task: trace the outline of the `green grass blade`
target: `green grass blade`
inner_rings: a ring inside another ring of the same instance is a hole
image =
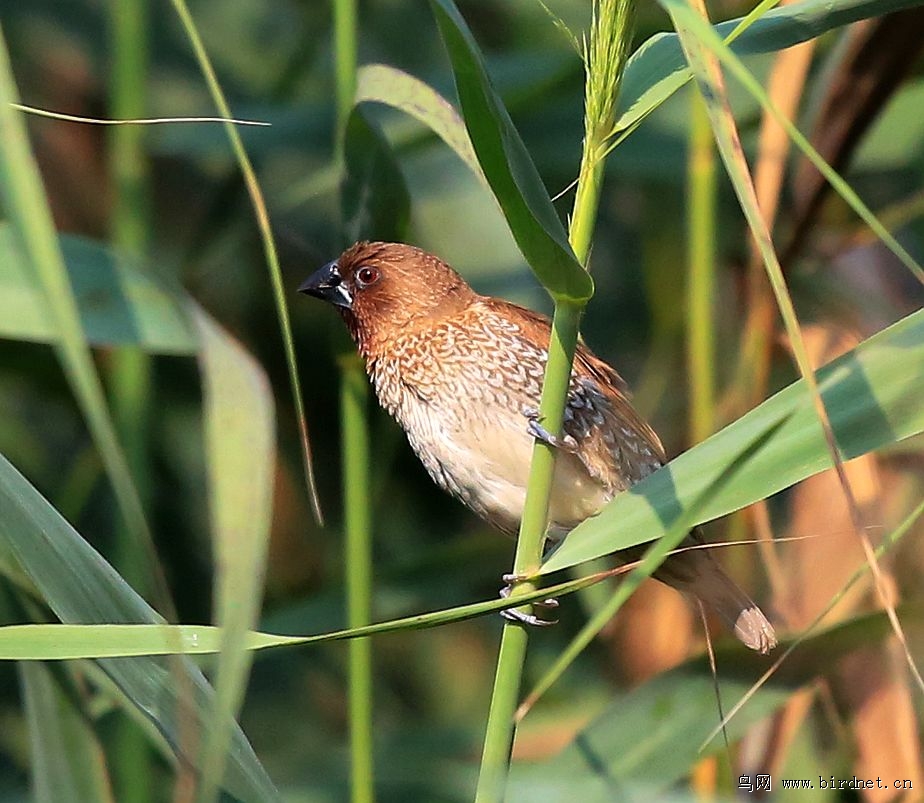
[[[246,679],[250,656],[240,647],[241,635],[254,626],[258,617],[269,524],[274,458],[272,397],[264,374],[249,356],[182,294],[171,293],[97,244],[75,238],[61,238],[83,317],[92,341],[129,343],[153,352],[200,353],[205,383],[207,461],[212,485],[211,500],[216,549],[216,620],[225,627],[225,647],[219,670],[219,699],[216,717],[206,728],[205,787],[213,786],[221,776],[220,763]],[[19,310],[11,308],[5,334],[36,340],[53,339],[54,333],[34,310],[38,294],[19,260],[13,258],[0,269],[0,283],[20,302]],[[13,244],[9,228],[0,226],[0,251]],[[186,321],[189,316],[196,322],[194,328]]]
[[[426,83],[397,68],[379,64],[362,66],[358,72],[356,103],[375,102],[397,109],[413,117],[429,128],[447,144],[481,182],[487,184],[464,123],[453,105]]]
[[[148,352],[161,354],[194,355],[198,348],[197,336],[187,317],[182,298],[139,269],[133,261],[92,240],[61,234],[59,241],[74,293],[81,325],[88,341],[97,346],[136,345]],[[58,338],[55,322],[45,312],[43,291],[31,271],[11,225],[0,221],[0,337],[42,343],[54,343]]]
[[[592,294],[593,283],[572,250],[561,222],[538,173],[503,104],[494,90],[473,36],[452,0],[431,0],[431,5],[451,60],[464,120],[481,167],[499,203],[516,242],[539,280],[554,298],[574,303],[588,300]]]
[[[482,171],[464,123],[453,105],[426,83],[403,71],[387,65],[373,64],[360,67],[357,74],[357,83],[354,109],[365,103],[376,103],[394,108],[416,119],[428,128],[448,145],[489,191],[490,187]],[[294,181],[282,198],[275,199],[278,208],[290,208],[318,195],[330,193],[341,178],[342,168],[338,163],[324,168],[305,180]]]
[[[252,658],[245,646],[247,632],[255,626],[260,614],[270,528],[275,465],[275,424],[272,395],[267,377],[252,357],[202,312],[193,311],[201,343],[200,364],[204,380],[205,446],[209,477],[209,503],[216,571],[214,591],[214,619],[222,628],[222,641],[216,681],[215,711],[207,728],[203,751],[200,802],[217,799],[228,747],[232,739],[234,719],[243,699]]]
[[[11,464],[0,455],[0,564],[12,563],[26,575],[45,602],[63,622],[97,624],[141,622],[162,625],[163,620],[63,518]],[[142,711],[175,749],[182,744],[181,728],[205,732],[214,707],[213,691],[199,670],[191,662],[144,658],[99,661],[99,665],[121,691],[123,698]],[[244,801],[277,800],[276,791],[241,730],[235,725],[224,786]],[[173,645],[173,653],[182,649],[181,632],[171,628],[162,635],[162,643]],[[188,754],[185,758],[195,764],[197,756]],[[221,641],[216,638],[216,651]]]
[[[702,99],[694,94],[691,109],[687,179],[687,259],[685,324],[688,385],[689,426],[688,435],[690,442],[697,443],[713,434],[715,426],[716,392],[716,319],[714,308],[717,280],[716,233],[718,222],[718,204],[716,158],[709,120]]]
[[[109,163],[113,184],[113,201],[110,219],[110,236],[115,251],[141,259],[146,256],[151,234],[149,165],[144,143],[146,132],[143,126],[115,126],[108,129]],[[113,350],[107,365],[107,378],[117,430],[142,502],[146,505],[150,498],[150,456],[149,439],[152,395],[152,367],[149,355],[135,346]],[[109,7],[110,44],[112,53],[109,87],[111,113],[118,119],[136,119],[144,117],[147,105],[148,37],[148,0],[123,0]],[[130,536],[120,530],[115,565],[133,586],[143,590],[145,586],[144,554],[133,547]],[[133,802],[150,800],[149,791],[123,790]],[[134,787],[145,787],[136,777]]]
[[[78,711],[74,703],[59,687],[50,669],[43,664],[33,663],[22,663],[18,666],[29,733],[33,799],[37,803],[58,803],[88,801],[95,803],[113,803],[114,799],[108,776],[103,750],[84,712]]]
[[[225,649],[220,666],[216,718],[206,729],[204,786],[209,793],[221,777],[221,762],[246,679],[250,656],[238,646],[244,632],[253,627],[258,616],[267,538],[273,462],[272,399],[264,374],[232,339],[193,306],[189,306],[198,334],[192,331],[180,299],[97,244],[77,238],[61,238],[91,342],[130,344],[153,352],[200,353],[206,388],[207,458],[212,486],[212,517],[215,530],[217,577],[216,620],[226,627]],[[0,334],[33,340],[53,340],[55,334],[38,312],[40,297],[20,260],[14,258],[2,264],[0,283],[19,304],[10,308]],[[0,226],[0,251],[15,256],[10,228]]]
[[[362,362],[355,353],[341,357],[341,427],[342,437],[344,514],[346,545],[344,565],[348,604],[348,621],[350,628],[364,627],[372,621],[372,520],[370,446],[368,415],[369,388]],[[373,746],[373,689],[372,644],[368,637],[351,640],[349,656],[349,705],[351,761],[351,800],[355,803],[371,803],[374,799]]]
[[[151,425],[154,408],[152,356],[134,346],[114,349],[106,363],[106,375],[117,432],[126,454],[127,461],[143,505],[148,509],[151,498]],[[150,166],[145,147],[146,130],[144,126],[110,126],[107,132],[109,164],[113,189],[113,201],[109,224],[111,241],[118,252],[142,258],[147,255],[151,236],[151,201]],[[149,55],[149,0],[119,0],[108,5],[109,41],[112,56],[109,74],[109,112],[118,119],[144,118],[148,104],[147,96]],[[116,792],[124,803],[149,803],[153,799],[151,750],[142,732],[126,717],[119,722],[112,763]],[[121,526],[118,531],[114,564],[133,587],[143,592],[147,590],[145,554],[135,547],[129,533]]]
[[[57,336],[54,347],[105,467],[122,517],[139,551],[146,555],[154,584],[153,593],[158,604],[168,615],[172,610],[172,603],[138,492],[129,473],[125,455],[119,442],[82,326],[72,287],[61,253],[39,173],[28,140],[21,113],[11,108],[18,100],[4,40],[0,29],[0,196],[27,265],[37,278],[41,291],[42,311],[52,323]]]
[[[234,123],[226,122],[224,126],[233,151],[241,169],[258,225],[268,269],[283,342],[291,390],[299,428],[303,459],[303,466],[310,500],[316,520],[322,524],[323,518],[316,487],[307,426],[287,303],[274,239],[271,232],[267,207],[254,170]],[[184,0],[173,0],[173,4],[186,32],[214,102],[222,117],[231,119],[230,108],[216,76],[200,35]]]
[[[228,664],[223,657],[219,675],[219,717],[208,729],[206,787],[221,778],[217,761],[224,753],[223,744],[230,736],[229,723],[245,683],[249,657],[238,645],[242,633],[253,627],[258,616],[268,528],[273,461],[272,400],[264,374],[233,340],[186,300],[196,330],[188,324],[183,295],[178,297],[98,244],[76,238],[62,238],[64,251],[90,341],[99,344],[128,343],[152,352],[200,353],[206,387],[207,457],[213,489],[211,496],[216,548],[217,582],[216,619],[226,627]],[[43,342],[55,336],[48,323],[38,313],[40,297],[19,259],[2,262],[0,284],[18,304],[2,322],[0,334]],[[0,250],[14,256],[12,235],[8,227],[0,226]]]
[[[90,338],[97,343],[131,343],[154,352],[191,353],[202,351],[208,403],[217,404],[208,415],[212,427],[209,459],[212,470],[238,484],[220,489],[218,507],[226,512],[215,522],[221,533],[245,534],[230,552],[231,560],[220,560],[219,584],[224,590],[224,605],[245,621],[233,624],[229,630],[247,631],[257,618],[252,608],[259,605],[262,555],[268,530],[268,501],[270,490],[272,457],[271,402],[265,380],[236,344],[193,309],[193,317],[198,319],[199,336],[186,320],[189,300],[168,291],[97,244],[76,238],[61,238]],[[0,270],[0,284],[22,303],[4,321],[8,330],[2,334],[42,341],[54,339],[47,322],[34,313],[39,297],[20,260],[10,259]],[[237,697],[234,687],[242,685],[248,659],[237,649],[236,665],[224,672],[232,691],[223,691],[223,701]],[[228,738],[229,718],[225,717],[206,728],[206,734],[216,731],[212,745]],[[0,252],[13,254],[11,233],[7,227],[0,227]],[[77,606],[71,612],[87,609],[77,593],[64,585],[60,590]],[[242,387],[225,387],[243,374]],[[247,387],[263,388],[248,396],[243,390]],[[211,711],[211,703],[197,715],[203,717]],[[241,466],[239,455],[246,455],[248,462]],[[236,601],[228,588],[242,595]],[[161,723],[162,730],[169,731],[170,723]],[[101,612],[98,621],[108,621]],[[218,616],[227,623],[227,614]],[[250,397],[254,404],[243,404]]]
[[[683,18],[689,25],[691,35],[688,40],[694,48],[699,41],[708,53],[713,53],[745,88],[776,120],[786,131],[792,141],[805,155],[853,210],[870,228],[876,235],[919,280],[924,284],[924,270],[884,226],[841,176],[831,167],[805,137],[780,111],[763,88],[732,50],[725,46],[710,27],[698,18],[689,14],[686,8],[675,3],[664,3],[676,9],[679,18]],[[764,238],[758,238],[759,247]],[[753,211],[748,219],[753,218]]]
[[[765,13],[739,34],[731,48],[736,54],[743,56],[774,52],[820,36],[830,30],[890,12],[921,5],[921,0],[804,0]],[[677,34],[659,33],[643,43],[629,60],[617,109],[615,133],[634,129],[643,119],[692,78]],[[727,40],[747,18],[720,23],[714,26],[717,35]]]
[[[545,781],[551,789],[564,788],[579,790],[581,801],[608,803],[614,799],[636,801],[661,799],[671,785],[684,776],[702,756],[725,750],[719,739],[700,752],[703,741],[717,719],[714,682],[706,657],[700,657],[662,674],[634,689],[616,694],[604,712],[559,755],[539,766],[515,769],[511,780],[510,801],[533,800],[529,792]],[[858,648],[880,642],[891,633],[888,617],[880,611],[837,626],[807,640],[727,726],[730,740],[739,739],[748,728],[782,706],[790,698],[793,691],[813,682],[841,657]],[[724,698],[735,698],[746,692],[767,666],[770,661],[737,645],[716,650],[721,692]],[[908,621],[921,622],[921,606],[907,606],[899,610]],[[574,791],[567,799],[575,799],[578,793]]]
[[[54,660],[136,658],[141,656],[198,655],[218,653],[222,646],[223,629],[209,625],[124,624],[44,624],[0,626],[0,660]],[[439,626],[497,612],[510,605],[504,598],[486,601],[357,627],[305,636],[282,635],[257,631],[248,632],[244,641],[246,649],[253,650],[316,644]],[[519,599],[525,603],[546,597],[568,595],[610,576],[605,573],[579,578],[523,594]],[[7,572],[1,561],[0,567]]]
[[[776,430],[741,470],[735,482],[719,488],[693,523],[712,520],[767,497],[811,475],[831,467],[831,458],[813,405],[803,380],[798,380],[704,442],[691,449],[608,504],[599,515],[580,524],[541,568],[544,575],[662,536],[676,516],[689,505],[740,452],[740,444],[754,440],[759,433]],[[817,372],[818,382],[843,459],[853,458],[924,431],[924,331],[924,311],[918,311],[870,338]]]
[[[557,681],[618,611],[622,602],[614,595],[602,605],[550,667],[546,670],[526,697],[518,712],[518,719],[522,718]],[[816,627],[844,597],[855,584],[871,570],[870,564],[863,563],[817,615],[811,624],[793,639],[789,640],[783,651],[775,654],[775,662],[779,664],[788,659],[789,655],[811,636]],[[912,526],[924,512],[923,501],[876,548],[876,554],[879,559],[893,548],[912,530]],[[740,697],[734,707],[725,713],[726,720],[731,720],[737,709],[744,705],[749,695],[769,679],[765,674],[748,691],[745,695]],[[710,736],[710,740],[721,732],[721,727],[717,726]]]
[[[357,78],[357,0],[332,0],[334,28],[335,82],[337,125],[336,139],[338,143],[342,142],[349,116],[354,104]]]
[[[112,211],[110,231],[113,243],[120,251],[143,256],[150,240],[150,172],[144,142],[147,133],[143,125],[120,125],[110,127],[108,132],[109,160],[116,196]],[[147,111],[147,86],[149,55],[149,0],[123,0],[109,6],[110,43],[112,54],[109,87],[110,114],[117,119],[142,119]]]

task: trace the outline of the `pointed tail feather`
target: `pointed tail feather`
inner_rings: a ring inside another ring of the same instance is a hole
[[[654,574],[657,579],[684,593],[692,595],[699,599],[722,618],[737,638],[748,647],[763,654],[769,653],[777,644],[775,630],[761,610],[739,586],[725,573],[712,555],[706,550],[700,549],[677,553],[670,556]],[[700,541],[696,534],[691,540]]]
[[[774,628],[758,606],[725,573],[713,557],[704,550],[695,550],[670,556],[654,576],[683,592],[691,594],[701,600],[724,620],[737,638],[748,647],[763,654],[769,653],[777,644]]]

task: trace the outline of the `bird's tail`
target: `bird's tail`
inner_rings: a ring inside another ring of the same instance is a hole
[[[682,592],[698,599],[720,616],[738,639],[748,647],[763,654],[768,653],[778,644],[774,628],[761,610],[739,586],[728,576],[707,549],[689,549],[669,556],[654,574],[655,578]],[[683,544],[703,543],[695,531]]]

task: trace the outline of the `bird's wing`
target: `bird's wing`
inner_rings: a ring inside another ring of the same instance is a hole
[[[615,370],[580,343],[576,350],[564,423],[564,432],[577,442],[576,458],[580,460],[588,474],[613,494],[625,489],[649,474],[665,462],[664,450],[657,435],[631,405],[625,383]],[[490,311],[518,324],[518,338],[530,347],[526,351],[545,353],[549,344],[550,322],[545,316],[498,299],[484,299]],[[538,406],[538,387],[535,400]]]
[[[578,442],[577,455],[590,475],[602,482],[611,493],[617,493],[639,481],[659,467],[665,460],[664,450],[656,433],[640,416],[630,402],[623,382],[614,369],[598,358],[583,345],[579,345],[576,352],[565,416],[564,431]]]

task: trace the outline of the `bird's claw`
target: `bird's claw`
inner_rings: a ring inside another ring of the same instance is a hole
[[[562,437],[556,436],[547,431],[539,421],[539,412],[533,408],[526,408],[522,411],[527,420],[527,432],[535,439],[551,447],[572,453],[578,451],[578,445],[576,440],[570,435],[565,435]]]
[[[532,613],[527,614],[515,608],[501,610],[500,615],[509,621],[537,627],[547,627],[558,623],[558,619],[547,619]],[[550,598],[545,600],[532,602],[534,609],[539,609],[545,612],[556,609],[559,605],[558,599]],[[514,588],[509,584],[500,590],[500,597],[509,598]],[[516,575],[503,575],[504,582],[515,581],[520,578]]]
[[[522,612],[517,609],[505,609],[500,612],[502,617],[513,622],[536,627],[547,627],[557,624],[558,620],[549,620],[541,618],[533,614],[527,614]]]

